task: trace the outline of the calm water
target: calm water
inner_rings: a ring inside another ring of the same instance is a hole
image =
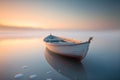
[[[70,31],[42,31],[40,32],[31,32],[31,34],[27,33],[10,33],[12,34],[5,33],[1,33],[0,36],[0,80],[120,80],[120,34],[119,36],[120,31],[98,32],[90,32]],[[50,33],[57,35],[79,39],[85,41],[89,38],[87,37],[93,36],[94,38],[91,44],[87,55],[83,61],[82,62],[82,63],[72,60],[64,58],[60,56],[52,54],[52,53],[45,49],[45,45],[42,39]],[[15,78],[17,74],[24,74],[20,77],[19,75],[19,78]],[[33,78],[30,78],[31,75],[33,76],[37,76]]]

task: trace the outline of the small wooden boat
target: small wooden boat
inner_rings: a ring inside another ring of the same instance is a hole
[[[91,42],[92,38],[91,36],[88,41],[82,42],[78,40],[75,40],[61,37],[55,36],[50,34],[49,36],[48,34],[48,36],[44,38],[44,42],[46,43],[46,48],[55,53],[61,55],[74,58],[81,60],[85,57],[88,51],[90,42]]]

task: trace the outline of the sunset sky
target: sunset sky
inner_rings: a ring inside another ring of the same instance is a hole
[[[116,30],[120,29],[120,0],[0,0],[0,24],[9,26],[20,27],[30,27],[35,28],[52,29],[71,29],[90,30]]]

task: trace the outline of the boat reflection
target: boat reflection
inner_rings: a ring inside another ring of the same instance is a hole
[[[45,57],[47,61],[53,68],[54,69],[59,73],[68,78],[71,80],[87,80],[87,78],[84,67],[83,68],[83,64],[73,59],[64,57],[62,56],[58,56],[60,55],[55,54],[47,49],[46,48]]]

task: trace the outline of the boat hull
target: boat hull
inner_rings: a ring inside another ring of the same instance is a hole
[[[78,44],[66,45],[58,45],[47,43],[46,44],[47,49],[48,49],[56,54],[58,54],[64,56],[78,59],[82,60],[86,55],[88,51],[89,46],[89,42],[85,42],[85,43]]]

